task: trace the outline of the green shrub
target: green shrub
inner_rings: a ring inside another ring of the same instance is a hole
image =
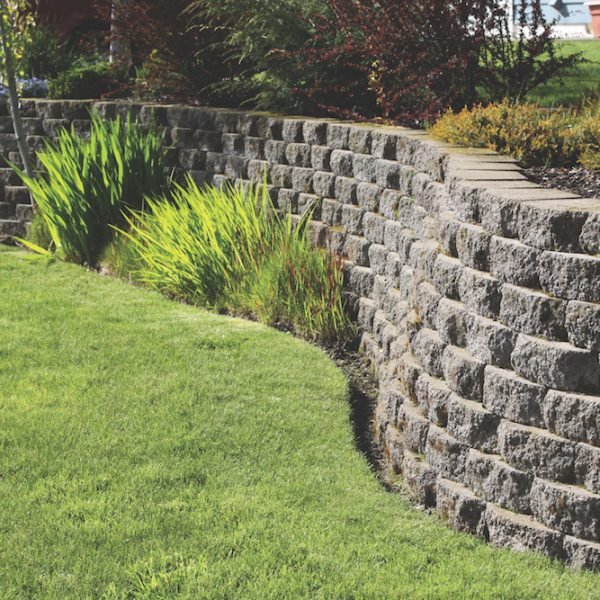
[[[162,136],[154,127],[147,131],[129,120],[104,121],[93,113],[90,139],[81,138],[73,129],[63,131],[55,142],[50,143],[37,155],[43,171],[36,179],[29,178],[21,171],[17,170],[24,182],[28,186],[53,243],[57,255],[65,260],[95,266],[103,250],[113,237],[113,227],[124,224],[123,212],[125,208],[138,209],[142,207],[145,194],[159,194],[164,184],[164,151],[162,147]]]
[[[579,163],[588,166],[593,165],[594,160],[598,161],[598,151],[600,147],[600,127],[598,123],[598,114],[592,107],[583,112],[572,109],[544,109],[535,104],[512,104],[506,102],[465,109],[455,114],[448,111],[430,130],[431,134],[445,141],[464,146],[477,147],[486,147],[514,157],[525,167],[540,165],[556,167],[570,167]]]
[[[119,73],[106,61],[93,64],[76,65],[48,80],[48,98],[54,98],[72,99],[99,98],[117,87],[119,82]]]
[[[289,326],[309,338],[330,342],[350,333],[350,325],[344,310],[342,296],[343,276],[340,261],[324,250],[312,247],[307,227],[309,212],[296,227],[291,215],[280,217],[273,210],[265,190],[251,189],[245,192],[240,188],[220,190],[213,188],[199,188],[189,177],[184,186],[176,186],[169,202],[158,200],[149,201],[150,211],[131,218],[129,236],[138,251],[140,265],[136,277],[150,286],[170,296],[192,303],[243,314],[250,314],[269,324]]]

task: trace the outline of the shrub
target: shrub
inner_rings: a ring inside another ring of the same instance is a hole
[[[544,109],[535,104],[521,104],[513,105],[506,101],[499,104],[492,104],[486,107],[477,106],[472,109],[464,109],[456,114],[448,111],[430,130],[431,134],[442,140],[464,146],[490,148],[498,152],[512,156],[526,167],[537,165],[559,167],[576,165],[581,159],[586,149],[584,130],[576,124],[579,118],[576,112],[568,109],[558,110]]]
[[[324,341],[331,341],[347,334],[351,329],[343,307],[342,294],[343,277],[340,261],[324,250],[312,247],[306,226],[310,212],[296,228],[291,215],[280,217],[273,210],[264,187],[261,191],[257,188],[245,192],[240,188],[199,188],[189,177],[184,186],[175,186],[170,203],[160,200],[149,201],[151,211],[131,217],[129,237],[135,245],[141,264],[135,277],[167,295],[196,304],[252,315],[270,324],[288,324],[307,337]]]
[[[31,193],[52,240],[56,253],[65,260],[95,266],[102,251],[113,236],[112,227],[124,223],[122,213],[125,208],[138,209],[142,207],[144,195],[161,193],[164,181],[164,152],[162,148],[162,136],[154,127],[147,131],[129,120],[104,121],[93,113],[90,139],[81,138],[73,129],[63,130],[58,138],[37,155],[44,173],[33,179],[16,169]]]
[[[48,97],[53,98],[76,99],[91,98],[99,98],[119,86],[120,74],[106,61],[93,64],[76,65],[48,80]]]
[[[440,2],[436,0],[406,0],[399,9],[398,0],[326,0],[332,13],[316,21],[316,32],[310,45],[296,51],[298,84],[294,91],[311,101],[315,111],[346,117],[378,117],[409,125],[420,125],[435,121],[448,106],[456,110],[476,103],[482,90],[488,96],[518,98],[526,91],[571,67],[581,60],[580,56],[558,57],[554,51],[550,27],[544,20],[539,0],[522,0],[520,14],[523,31],[516,43],[508,33],[508,15],[505,5],[494,0],[459,0],[455,2]]]

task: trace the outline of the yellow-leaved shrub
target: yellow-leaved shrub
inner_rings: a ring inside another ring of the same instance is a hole
[[[524,166],[572,167],[579,164],[587,168],[600,168],[600,102],[591,103],[584,110],[566,109],[547,109],[531,103],[513,104],[506,102],[464,109],[457,113],[448,112],[429,130],[433,136],[448,142],[463,146],[488,148],[515,158]]]

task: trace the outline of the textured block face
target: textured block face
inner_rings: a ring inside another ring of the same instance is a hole
[[[490,241],[489,252],[489,270],[494,277],[504,282],[528,288],[539,288],[539,281],[538,264],[541,251],[516,241],[501,237],[493,236]]]
[[[508,547],[518,551],[530,551],[541,552],[552,557],[561,558],[563,553],[562,548],[562,535],[538,523],[531,518],[519,515],[488,504],[485,515],[485,522],[488,532],[490,542],[494,545],[500,547]]]
[[[440,479],[437,483],[436,506],[441,517],[446,520],[456,529],[471,533],[479,533],[483,525],[485,509],[485,503],[463,486],[454,482],[444,479]]]
[[[547,428],[551,431],[570,440],[579,441],[600,446],[600,397],[588,396],[550,390],[545,396],[540,403],[542,410],[544,422]]]
[[[530,514],[530,493],[533,480],[533,476],[513,468],[503,461],[500,457],[470,449],[467,457],[465,475],[465,484],[480,497],[509,510],[524,514]]]
[[[562,342],[552,342],[520,334],[518,338],[511,360],[514,370],[523,377],[541,385],[565,391],[572,391],[579,390],[591,393],[597,393],[600,389],[600,366],[597,355]]]
[[[483,405],[492,412],[511,421],[525,425],[537,427],[544,427],[546,423],[542,413],[542,408],[546,393],[546,388],[521,378],[511,370],[501,369],[486,365],[484,374],[483,397]]]
[[[567,305],[566,301],[552,297],[542,292],[506,284],[502,288],[502,297],[500,307],[499,320],[505,325],[519,332],[551,340],[566,341],[567,335],[565,325]]]
[[[499,451],[506,461],[512,466],[523,471],[533,473],[540,477],[565,482],[573,482],[575,478],[574,470],[575,462],[575,444],[551,434],[543,430],[517,425],[503,420],[498,429]]]
[[[551,252],[544,252],[540,259],[540,280],[542,288],[547,292],[557,297],[569,300],[576,300],[596,303],[600,302],[600,259],[586,255]]]
[[[448,346],[444,351],[442,359],[442,363],[443,375],[449,387],[460,396],[469,399],[481,401],[483,393],[483,383],[485,364],[476,359],[466,351],[453,346]]]
[[[600,496],[591,493],[572,486],[554,483],[536,478],[533,484],[531,492],[531,506],[533,514],[539,521],[552,528],[570,535],[596,542],[600,540]]]
[[[600,352],[600,304],[587,303],[575,301],[570,301],[567,306],[565,322],[569,341],[574,345],[581,348],[585,348],[596,352]]]
[[[472,448],[476,448],[485,452],[492,453],[497,451],[497,429],[500,421],[499,417],[487,411],[480,403],[464,399],[453,393],[448,400],[448,422],[447,429],[454,438]]]

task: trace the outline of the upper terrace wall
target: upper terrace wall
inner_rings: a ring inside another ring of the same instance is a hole
[[[527,181],[514,162],[488,151],[460,149],[430,140],[424,132],[296,118],[285,118],[203,108],[148,106],[99,102],[93,104],[106,118],[132,111],[165,127],[173,167],[189,172],[198,182],[262,182],[266,170],[271,198],[282,209],[300,213],[315,201],[319,206],[312,225],[315,240],[347,258],[347,281],[366,351],[377,366],[381,387],[376,419],[377,434],[389,465],[400,473],[422,504],[435,507],[454,527],[483,535],[493,544],[541,551],[583,567],[600,567],[600,251],[600,200],[585,200],[568,193],[542,189]],[[93,103],[33,101],[24,104],[31,146],[70,122],[84,132],[89,126],[86,109]],[[4,210],[13,205],[22,221],[29,216],[22,188],[4,186]],[[17,150],[10,134],[0,136],[0,150],[13,154]],[[21,227],[14,219],[7,229]],[[3,171],[7,184],[15,181]]]

